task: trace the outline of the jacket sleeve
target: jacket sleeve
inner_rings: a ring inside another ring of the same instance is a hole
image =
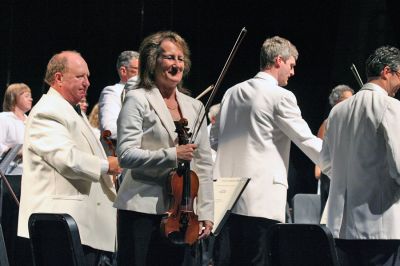
[[[383,130],[384,137],[385,139],[388,162],[389,173],[392,178],[400,185],[400,143],[399,139],[400,125],[399,121],[400,119],[400,104],[396,103],[398,104],[393,104],[389,105],[383,116],[382,123],[381,125]]]
[[[296,98],[291,92],[287,92],[286,94],[281,97],[280,101],[278,101],[274,115],[275,122],[282,131],[305,153],[314,163],[318,165],[319,152],[321,151],[322,144],[322,140],[313,135],[308,125],[301,115],[301,112],[297,104]]]

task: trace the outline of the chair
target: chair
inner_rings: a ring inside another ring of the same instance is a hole
[[[80,239],[79,231],[76,222],[70,215],[66,214],[38,213],[33,213],[28,220],[29,232],[33,257],[36,266],[51,266],[55,265],[60,266],[84,266],[85,262],[83,250]]]
[[[320,195],[314,194],[296,194],[293,198],[292,202],[293,210],[293,223],[308,224],[320,224],[321,208],[321,204]]]
[[[5,243],[3,235],[3,232],[1,224],[0,225],[0,266],[9,266],[9,264],[7,254]]]
[[[309,224],[277,224],[272,226],[267,233],[267,253],[268,265],[281,266],[290,266],[294,265],[299,266],[314,266],[339,266],[334,240],[332,235],[328,228],[323,225]]]

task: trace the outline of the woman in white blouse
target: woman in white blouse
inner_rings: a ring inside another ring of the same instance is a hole
[[[26,113],[31,109],[32,105],[31,89],[25,83],[16,83],[8,86],[4,96],[3,107],[3,111],[0,115],[0,155],[17,144],[23,144],[25,127],[24,122],[27,117]],[[1,219],[10,265],[18,264],[31,265],[32,263],[28,253],[21,254],[18,250],[22,250],[25,245],[22,240],[17,239],[16,233],[17,229],[18,213],[18,208],[6,186],[2,182],[0,199],[1,205]],[[16,160],[10,164],[5,173],[6,176],[18,199],[20,194],[22,170],[22,160]]]

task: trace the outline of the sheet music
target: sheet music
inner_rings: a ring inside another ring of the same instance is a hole
[[[214,224],[212,232],[216,235],[218,235],[229,215],[231,210],[244,190],[250,179],[243,177],[225,177],[221,178],[213,182],[214,188]]]

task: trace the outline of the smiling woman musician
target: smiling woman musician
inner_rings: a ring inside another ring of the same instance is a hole
[[[168,210],[169,196],[167,189],[170,172],[176,168],[181,161],[190,162],[191,169],[196,172],[199,180],[199,186],[195,212],[198,216],[199,224],[199,239],[207,237],[212,229],[213,209],[212,160],[205,120],[194,143],[178,145],[178,136],[174,122],[178,121],[184,118],[188,120],[188,129],[193,129],[199,114],[204,114],[204,108],[201,102],[182,93],[178,90],[182,85],[182,79],[190,70],[189,49],[184,39],[174,32],[165,31],[153,34],[144,39],[140,47],[140,81],[136,90],[132,90],[127,93],[118,121],[118,137],[117,154],[120,159],[121,166],[126,170],[115,204],[118,209],[118,265],[180,265],[184,257],[184,246],[174,245],[160,234],[160,222]]]

